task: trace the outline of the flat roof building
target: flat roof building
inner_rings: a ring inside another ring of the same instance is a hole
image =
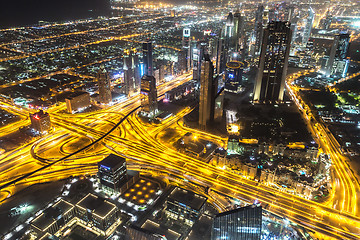
[[[31,122],[31,128],[38,132],[38,133],[42,134],[48,132],[51,128],[50,114],[43,112],[43,110],[40,110],[39,112],[32,114],[31,113],[29,114]]]
[[[81,91],[79,92],[75,92],[65,99],[68,113],[73,113],[81,111],[89,107],[90,105],[90,94],[86,92]]]
[[[48,208],[31,222],[31,226],[34,231],[40,236],[47,233],[53,234],[59,230],[59,228],[68,222],[75,216],[75,209],[73,205],[62,199],[56,203],[52,206]]]
[[[98,178],[101,186],[104,191],[111,194],[116,193],[123,193],[139,179],[139,172],[135,171],[128,171],[126,167],[126,162],[125,158],[118,156],[114,154],[111,154],[98,163]]]
[[[161,235],[156,233],[152,231],[141,228],[134,225],[132,225],[126,228],[126,233],[125,240],[160,240],[164,239]]]
[[[248,206],[220,213],[214,218],[211,240],[231,239],[242,240],[260,240],[261,235],[262,221],[262,206],[250,205]]]
[[[107,230],[117,221],[118,215],[118,210],[116,205],[108,201],[93,194],[90,193],[87,195],[76,204],[77,212],[77,216],[81,219],[86,222],[92,222],[95,227],[101,230],[104,235],[108,235]]]
[[[204,211],[205,205],[207,198],[201,195],[199,195],[191,191],[176,187],[169,195],[166,201],[166,214],[171,218],[178,220],[184,220],[185,224],[192,225],[199,217]]]
[[[109,190],[110,191],[117,191],[120,187],[122,181],[126,179],[127,171],[126,166],[126,162],[125,158],[118,156],[114,154],[111,154],[98,163],[98,176],[100,183],[102,187]]]

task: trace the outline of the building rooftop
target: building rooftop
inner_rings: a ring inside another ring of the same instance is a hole
[[[124,162],[126,162],[125,158],[122,157],[114,154],[111,154],[109,155],[97,164],[100,166],[100,165],[103,166],[110,168],[115,168],[121,165],[123,165]]]
[[[170,194],[168,197],[167,201],[176,202],[178,202],[198,211],[200,210],[207,200],[207,198],[203,196],[197,194],[191,191],[176,187]]]
[[[181,234],[175,231],[148,219],[147,219],[143,225],[142,224],[141,228],[151,232],[154,232],[161,235],[166,237],[167,240],[178,240],[181,236]]]
[[[33,220],[32,225],[42,231],[46,231],[46,229],[59,219],[63,215],[74,208],[75,207],[71,204],[61,199],[61,200],[52,206],[46,209],[43,213]]]
[[[111,212],[116,210],[117,209],[116,205],[108,201],[93,194],[90,193],[86,196],[76,204],[79,207],[88,210],[92,211],[91,212],[99,217],[103,218]]]
[[[249,205],[244,207],[239,208],[224,212],[217,214],[216,217],[220,217],[228,215],[239,212],[246,211],[244,210],[259,208],[257,209],[262,210],[262,207],[261,206],[253,205]]]
[[[48,233],[46,233],[46,234],[39,238],[39,240],[57,240],[60,238],[55,237],[55,236]]]
[[[49,115],[48,113],[43,111],[44,110],[40,110],[40,111],[33,114],[30,113],[30,116],[35,118],[38,119],[49,116]]]
[[[89,93],[82,91],[78,91],[76,92],[75,92],[70,95],[65,99],[67,99],[71,100],[72,99],[85,94],[89,95]]]

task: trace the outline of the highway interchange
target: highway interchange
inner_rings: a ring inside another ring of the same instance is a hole
[[[161,140],[159,134],[168,128],[175,128],[182,133],[191,132],[200,138],[222,146],[226,146],[226,139],[197,130],[186,128],[178,122],[193,109],[185,108],[178,113],[160,124],[143,123],[135,114],[140,105],[140,95],[134,95],[125,101],[92,113],[64,114],[65,104],[61,104],[51,107],[49,111],[54,130],[45,137],[33,140],[16,149],[6,152],[0,156],[0,202],[5,200],[27,186],[43,182],[55,181],[72,176],[96,174],[97,169],[96,164],[102,158],[110,153],[115,153],[126,157],[131,169],[139,170],[169,179],[177,178],[182,179],[232,197],[252,202],[257,199],[265,206],[268,211],[281,216],[308,229],[317,232],[317,237],[340,239],[360,239],[360,222],[358,200],[359,184],[348,165],[346,157],[342,155],[338,144],[323,122],[313,116],[308,106],[303,102],[299,93],[300,88],[292,84],[293,80],[310,71],[308,70],[288,76],[287,89],[307,122],[309,129],[321,147],[323,152],[330,154],[333,164],[333,190],[329,199],[325,202],[319,203],[286,193],[203,162],[199,159],[180,153]],[[21,121],[0,128],[0,136],[4,136],[17,131],[20,127],[29,125],[29,110],[0,101],[0,107],[21,117]],[[165,92],[190,80],[193,75],[189,73],[180,76],[173,80],[158,86],[159,101]],[[130,39],[136,35],[132,34],[108,40]],[[82,150],[78,150],[92,143],[96,143]],[[66,157],[77,151],[76,155]]]
[[[2,188],[0,197],[4,198],[27,186],[41,182],[53,181],[76,175],[91,175],[96,173],[96,162],[104,156],[112,152],[125,156],[137,169],[141,166],[144,171],[151,172],[156,175],[175,176],[180,177],[233,197],[250,201],[257,199],[265,205],[269,211],[282,216],[306,228],[330,237],[341,239],[358,239],[360,219],[358,215],[357,197],[359,186],[353,175],[348,174],[349,170],[330,133],[322,131],[323,127],[320,123],[312,125],[314,133],[322,137],[317,138],[322,146],[324,151],[330,154],[333,160],[337,186],[330,200],[323,204],[304,199],[275,189],[205,163],[200,160],[180,153],[168,146],[155,136],[164,129],[174,126],[182,126],[177,124],[178,120],[191,111],[188,107],[160,124],[143,123],[137,116],[135,112],[99,143],[94,145],[72,157],[44,169],[15,184]],[[71,115],[58,113],[65,108],[64,104],[49,109],[55,130],[46,137],[33,141],[19,148],[2,155],[0,159],[0,168],[2,175],[0,184],[2,185],[59,159],[71,153],[101,137],[127,114],[140,106],[139,96],[136,95],[123,102],[96,112]],[[191,74],[186,74],[158,87],[159,97],[168,90],[191,79]],[[224,144],[224,139],[201,131],[193,131],[198,137],[220,144]],[[26,118],[28,113],[26,109],[19,108],[3,103],[2,107]],[[298,96],[293,88],[288,88],[294,96]],[[184,132],[190,131],[187,127]],[[11,130],[11,126],[6,127]],[[293,76],[288,79],[297,77]]]

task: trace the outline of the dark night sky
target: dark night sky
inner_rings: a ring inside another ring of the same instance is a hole
[[[109,0],[6,0],[2,2],[0,8],[0,28],[7,27],[31,25],[38,22],[39,20],[52,21],[56,21],[80,19],[89,17],[106,16],[110,14],[110,7]]]

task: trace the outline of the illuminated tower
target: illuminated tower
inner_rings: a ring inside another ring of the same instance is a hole
[[[197,43],[197,47],[193,49],[193,79],[198,81],[200,80],[201,68],[202,60],[205,54],[207,54],[207,42],[203,41]]]
[[[224,39],[221,37],[218,40],[217,38],[216,53],[216,72],[217,74],[221,74],[224,70],[226,62],[226,56],[225,52]],[[221,36],[221,34],[219,35]]]
[[[99,94],[99,99],[100,103],[105,104],[107,104],[111,102],[112,100],[111,90],[110,79],[108,74],[104,66],[105,65],[101,65],[99,70],[97,78],[98,78]]]
[[[349,50],[350,40],[350,34],[346,34],[341,34],[337,35],[338,40],[338,44],[336,52],[336,56],[334,56],[338,59],[342,59],[340,60],[346,59]]]
[[[132,51],[126,50],[124,56],[124,63],[123,67],[124,73],[124,78],[125,94],[128,95],[129,95],[135,91],[136,87],[136,81],[135,77],[136,73],[135,74],[136,68],[136,67],[133,56],[132,55]]]
[[[303,45],[306,45],[310,37],[313,24],[314,23],[315,13],[311,7],[309,9],[308,16],[306,20],[306,24],[304,30],[302,42]]]
[[[259,5],[257,10],[255,14],[255,18],[254,35],[255,40],[254,53],[256,55],[258,55],[260,51],[262,38],[263,34],[263,23],[264,7],[261,5]]]
[[[321,70],[323,71],[326,76],[328,76],[332,75],[337,72],[340,72],[341,77],[345,77],[348,69],[348,66],[349,62],[346,58],[349,48],[350,35],[348,34],[339,34],[334,37],[334,40],[332,46],[330,50],[330,54],[322,59],[322,66]]]
[[[152,43],[149,39],[148,41],[143,43],[143,55],[144,71],[143,75],[153,76],[153,64],[152,47]]]
[[[283,100],[285,85],[285,81],[288,65],[288,60],[290,48],[291,36],[290,23],[277,21],[275,22],[270,22],[264,32],[259,62],[259,71],[256,79],[254,91],[254,102],[277,102]]]
[[[226,39],[230,40],[233,36],[234,34],[234,18],[232,13],[230,12],[227,18],[225,28],[225,32],[224,32]]]
[[[140,94],[141,98],[141,109],[142,113],[148,117],[152,118],[156,115],[158,111],[157,98],[156,79],[153,76],[145,75],[144,75],[141,80],[141,90]]]
[[[206,130],[209,123],[214,120],[215,98],[217,91],[217,78],[214,78],[214,68],[212,63],[208,54],[205,54],[201,65],[200,88],[199,114],[199,126],[201,130]]]
[[[243,47],[242,45],[244,41],[244,18],[240,13],[238,9],[234,15],[234,35],[235,51],[241,51],[239,50]]]
[[[185,55],[185,59],[181,59],[184,61],[185,71],[187,72],[190,70],[191,66],[191,52],[190,41],[191,43],[190,36],[190,30],[189,28],[185,28],[183,31],[182,45]]]

